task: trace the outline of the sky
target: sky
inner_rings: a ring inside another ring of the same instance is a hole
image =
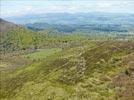
[[[0,5],[1,9],[0,12],[1,17],[6,17],[21,16],[31,14],[37,14],[54,13],[62,13],[66,12],[69,13],[88,12],[101,12],[118,13],[133,13],[134,15],[134,0],[0,0]]]

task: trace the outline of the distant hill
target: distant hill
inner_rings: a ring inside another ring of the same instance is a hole
[[[38,14],[31,14],[17,17],[7,18],[7,19],[12,21],[16,23],[23,24],[30,29],[38,31],[42,30],[45,28],[52,28],[59,31],[60,32],[88,32],[86,33],[95,32],[130,32],[134,32],[134,28],[133,30],[134,24],[134,14],[120,13],[102,13],[93,12],[89,13],[56,13]]]

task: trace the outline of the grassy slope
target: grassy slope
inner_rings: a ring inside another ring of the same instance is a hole
[[[34,39],[36,34],[33,32],[23,27],[24,26],[17,25],[13,23],[6,21],[2,19],[0,19],[0,27],[1,25],[0,30],[0,50],[1,52],[6,51],[4,52],[8,51],[12,51],[18,49],[16,50],[20,49],[24,49],[30,47],[32,44],[33,46]]]
[[[17,27],[15,28],[14,28],[8,31],[4,32],[0,32],[0,52],[5,52],[9,51],[12,52],[17,50],[21,50],[34,49],[41,48],[45,46],[46,47],[50,47],[51,45],[54,46],[58,46],[63,43],[66,43],[70,41],[78,41],[83,40],[88,38],[85,36],[80,35],[76,34],[72,35],[73,34],[67,35],[52,34],[48,34],[50,33],[46,31],[47,32],[41,33],[36,33],[32,31],[22,27]]]
[[[134,96],[134,53],[132,53],[128,55],[129,56],[124,57],[122,65],[125,67],[125,73],[120,73],[115,76],[113,80],[113,82],[115,89],[116,95],[115,97],[121,100],[133,100],[134,98],[133,94]]]
[[[1,51],[11,51],[16,50],[29,48],[33,46],[34,48],[34,44],[36,41],[35,42],[36,36],[36,34],[31,31],[24,28],[17,28],[15,29],[14,29],[6,33],[0,33],[1,34],[1,38],[0,43],[1,43],[0,47],[1,45]]]
[[[0,30],[0,52],[1,54],[15,51],[22,50],[31,49],[35,49],[41,46],[42,44],[43,39],[44,41],[44,36],[42,34],[38,33],[36,33],[28,29],[23,26],[15,24],[11,22],[6,21],[2,19],[0,19],[0,27],[1,25]]]
[[[77,46],[72,48],[66,49],[58,53],[52,55],[39,61],[25,67],[16,70],[10,73],[2,72],[1,86],[2,86],[0,97],[3,98],[9,98],[12,100],[30,100],[37,100],[35,99],[42,100],[50,99],[59,100],[64,100],[68,99],[73,100],[81,100],[85,99],[98,100],[106,100],[114,97],[115,95],[114,87],[112,87],[112,78],[113,76],[121,71],[124,71],[125,68],[121,68],[122,59],[127,55],[132,53],[134,50],[133,42],[114,41],[97,43],[88,41],[84,42],[83,42],[81,46]]]
[[[25,57],[33,60],[37,60],[45,58],[56,53],[61,51],[61,49],[59,48],[54,48],[50,49],[39,49],[35,52],[26,54],[27,55],[22,55]]]

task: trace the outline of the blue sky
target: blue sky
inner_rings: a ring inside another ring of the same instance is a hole
[[[66,12],[70,13],[85,12],[106,12],[123,13],[134,13],[134,0],[2,0],[0,1],[1,7],[1,12],[0,10],[1,16],[2,17],[8,17],[17,16],[21,16],[29,14],[42,14],[47,13]]]

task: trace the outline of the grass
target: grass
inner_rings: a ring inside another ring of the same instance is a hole
[[[24,55],[24,57],[28,58],[32,60],[37,60],[45,58],[56,53],[61,51],[61,49],[59,48],[54,48],[50,49],[39,49],[36,51],[35,52]]]
[[[97,100],[108,100],[114,97],[115,93],[114,89],[111,85],[113,76],[117,74],[124,69],[120,66],[118,62],[121,62],[122,58],[128,54],[134,52],[134,50],[133,43],[127,42],[129,43],[109,42],[101,43],[102,45],[94,43],[88,43],[84,42],[84,45],[83,45],[76,47],[68,48],[63,50],[57,49],[59,48],[49,49],[44,49],[25,55],[25,57],[29,56],[29,59],[44,59],[39,61],[35,62],[30,65],[21,68],[11,73],[6,73],[6,75],[2,77],[1,82],[2,86],[1,93],[1,98],[7,98],[7,100],[62,100]],[[128,51],[126,52],[124,54],[124,51]],[[81,65],[82,63],[82,67],[81,69]]]
[[[3,68],[8,66],[9,64],[5,62],[0,61],[0,68]]]

